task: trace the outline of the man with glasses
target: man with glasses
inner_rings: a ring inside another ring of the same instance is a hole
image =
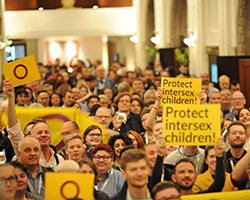
[[[4,164],[0,165],[0,199],[3,200],[13,200],[16,192],[17,186],[17,178],[15,174],[14,168],[11,165],[7,164]]]
[[[245,97],[243,93],[239,91],[237,91],[233,93],[232,97],[232,101],[233,111],[234,117],[236,117],[241,109],[243,109],[246,103],[246,101]]]
[[[125,179],[121,174],[121,172],[112,168],[113,161],[114,157],[114,154],[112,149],[108,144],[104,144],[102,143],[98,145],[93,149],[92,157],[93,155],[93,162],[96,168],[97,172],[97,177],[99,181],[97,185],[98,190],[101,191],[105,192],[110,197],[120,192],[122,188],[125,181]]]

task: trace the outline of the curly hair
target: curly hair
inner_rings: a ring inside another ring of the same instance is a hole
[[[115,135],[111,137],[110,138],[108,144],[109,145],[110,145],[114,153],[114,147],[115,141],[119,139],[123,140],[126,145],[132,145],[132,140],[125,134],[118,134],[116,135]],[[115,154],[114,155],[115,157]]]

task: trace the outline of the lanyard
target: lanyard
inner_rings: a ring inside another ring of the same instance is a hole
[[[126,200],[132,200],[132,198],[130,194],[128,188],[127,191]],[[149,191],[147,188],[147,194],[146,199],[151,199],[151,196]]]
[[[118,169],[121,171],[121,169],[118,164],[116,160],[115,163],[116,164]]]
[[[230,164],[233,171],[234,168],[234,165],[233,160],[230,160]]]
[[[38,191],[36,192],[34,188],[28,179],[28,185],[30,189],[33,194],[38,194],[39,196],[41,191],[42,185],[42,178],[40,174],[39,178]]]
[[[105,182],[101,190],[101,191],[105,191],[103,190],[105,189],[107,185],[109,180],[113,173],[113,168],[111,168],[111,172],[109,177]]]

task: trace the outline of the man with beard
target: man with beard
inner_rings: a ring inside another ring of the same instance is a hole
[[[180,160],[179,160],[175,166],[174,170],[174,174],[172,176],[172,180],[180,187],[181,191],[181,196],[184,195],[189,195],[193,194],[192,190],[192,186],[193,186],[197,178],[195,167],[194,163],[188,158],[184,158]],[[223,189],[225,181],[225,174],[223,164],[223,157],[225,146],[225,144],[223,140],[223,137],[220,137],[218,141],[217,145],[214,146],[216,154],[216,167],[214,181],[210,187],[206,190],[201,191],[196,194],[201,193],[219,192]]]
[[[231,123],[228,128],[227,142],[230,144],[230,148],[226,153],[225,159],[225,163],[228,168],[226,171],[230,174],[233,170],[236,163],[248,152],[244,149],[244,145],[246,141],[246,128],[244,124],[242,122],[238,121],[235,121]]]

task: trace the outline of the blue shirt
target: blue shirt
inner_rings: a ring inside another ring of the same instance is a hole
[[[103,180],[98,183],[97,186],[98,190],[101,191],[105,192],[109,197],[112,197],[113,195],[118,194],[121,190],[124,184],[125,180],[125,179],[122,175],[120,171],[114,170],[116,169],[111,168],[105,175]]]
[[[28,170],[28,180],[35,191],[36,193],[33,192],[30,186],[30,192],[36,194],[44,198],[44,185],[43,174],[41,166],[38,163],[38,172],[35,178],[35,180],[32,175]],[[40,193],[38,194],[39,189],[40,187]]]

